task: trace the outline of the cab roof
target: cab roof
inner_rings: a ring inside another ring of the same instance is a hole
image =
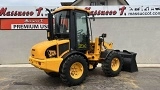
[[[56,8],[52,13],[54,14],[60,11],[65,10],[77,10],[84,11],[88,13],[90,13],[90,11],[82,8],[79,8],[75,6],[63,6]]]

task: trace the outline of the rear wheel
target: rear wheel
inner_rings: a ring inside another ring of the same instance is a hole
[[[108,56],[102,63],[102,69],[106,76],[112,76],[110,77],[116,76],[121,72],[122,66],[122,58],[120,54],[117,53],[119,52],[113,51],[108,55]]]
[[[87,75],[88,71],[88,66],[86,61],[83,56],[79,55],[75,55],[77,54],[73,55],[72,55],[67,58],[62,64],[60,76],[63,82],[68,85],[71,86],[81,84],[85,79]]]

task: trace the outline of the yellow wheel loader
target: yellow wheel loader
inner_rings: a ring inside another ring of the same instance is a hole
[[[47,74],[52,77],[59,76],[63,82],[69,86],[77,85],[82,83],[85,79],[87,77],[88,71],[94,70],[97,66],[97,64],[101,63],[102,65],[102,69],[105,75],[108,76],[112,76],[110,77],[116,76],[123,70],[125,71],[134,72],[138,71],[137,64],[135,59],[136,57],[136,53],[125,50],[121,51],[112,49],[113,44],[105,42],[104,39],[107,36],[104,33],[98,37],[93,40],[92,37],[91,23],[90,19],[94,21],[95,18],[90,15],[90,11],[72,6],[63,6],[58,8],[56,8],[52,13],[50,10],[46,9],[49,13],[48,14],[48,25],[49,29],[47,31],[47,36],[48,40],[37,44],[32,47],[31,51],[31,55],[29,58],[30,63],[34,66],[42,70]]]

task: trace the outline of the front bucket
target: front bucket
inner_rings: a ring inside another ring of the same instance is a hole
[[[137,53],[131,52],[126,51],[128,50],[123,50],[123,52],[120,52],[120,53],[123,58],[123,62],[122,71],[135,72],[139,71],[138,70],[138,69],[136,61],[136,57]]]

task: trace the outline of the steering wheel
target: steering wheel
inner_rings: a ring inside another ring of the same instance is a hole
[[[83,29],[79,29],[81,30],[77,30],[77,40],[80,44],[83,34],[82,36]]]
[[[78,35],[82,34],[83,30],[84,29],[79,29],[81,30],[77,30],[77,35]]]

